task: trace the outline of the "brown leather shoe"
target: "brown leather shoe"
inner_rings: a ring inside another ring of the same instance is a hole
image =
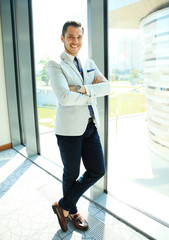
[[[68,228],[67,227],[67,219],[68,218],[64,217],[63,210],[56,201],[52,206],[52,208],[55,214],[57,215],[59,223],[63,231],[66,232]]]
[[[87,230],[88,228],[88,224],[86,220],[79,214],[81,213],[78,213],[73,216],[69,215],[68,217],[70,221],[74,224],[75,227],[82,230]]]

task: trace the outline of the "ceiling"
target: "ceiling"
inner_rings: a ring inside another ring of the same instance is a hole
[[[159,9],[166,8],[164,7],[169,7],[169,0],[142,0],[138,1],[138,0],[137,1],[128,5],[109,11],[109,28],[118,29],[138,29],[140,24],[140,20],[146,16],[147,15]],[[112,4],[112,2],[115,0],[110,0]],[[125,0],[120,0],[123,1]]]

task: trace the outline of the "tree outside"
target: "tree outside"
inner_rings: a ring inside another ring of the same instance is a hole
[[[40,60],[38,64],[40,64],[42,68],[41,69],[39,73],[41,80],[41,81],[45,83],[47,87],[49,84],[49,80],[47,68],[48,62],[50,59],[49,57],[45,57],[45,58]]]

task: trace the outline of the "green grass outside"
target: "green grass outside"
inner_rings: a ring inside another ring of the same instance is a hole
[[[115,96],[111,95],[109,99],[109,116],[111,117],[115,117],[116,115],[116,111],[118,111],[118,116],[122,116],[132,114],[144,113],[146,110],[145,99],[145,95],[141,93],[134,93],[129,92],[125,93],[121,93]]]
[[[136,93],[128,92],[126,93],[120,93],[116,95],[113,93],[110,95],[109,100],[109,114],[110,118],[115,117],[117,109],[118,109],[118,116],[123,116],[127,115],[132,114],[144,113],[146,110],[145,99],[145,95],[142,93]],[[38,107],[38,112],[39,120],[50,119],[50,121],[48,122],[38,122],[42,125],[49,128],[53,128],[54,127],[53,123],[55,122],[56,109],[51,108],[47,107]]]
[[[38,107],[38,116],[39,120],[50,119],[52,119],[48,122],[43,122],[39,121],[40,124],[46,127],[50,128],[54,128],[53,122],[55,122],[56,109],[47,107]]]

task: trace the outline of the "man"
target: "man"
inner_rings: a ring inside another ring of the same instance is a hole
[[[54,203],[52,207],[54,212],[57,216],[61,227],[63,231],[67,231],[67,223],[69,219],[78,228],[84,230],[88,229],[88,223],[78,212],[76,204],[78,200],[86,190],[94,184],[99,179],[104,175],[105,171],[104,159],[101,145],[96,126],[99,127],[99,118],[96,103],[96,98],[110,94],[110,85],[98,69],[93,60],[87,59],[83,66],[78,57],[78,53],[82,46],[82,43],[84,30],[80,23],[72,21],[64,24],[62,31],[61,40],[64,44],[65,51],[61,55],[61,60],[60,65],[53,61],[49,61],[48,65],[48,69],[50,81],[58,102],[56,117],[55,130],[56,135],[64,168],[63,173],[63,197],[59,201]],[[86,171],[78,180],[81,158],[82,159]]]

